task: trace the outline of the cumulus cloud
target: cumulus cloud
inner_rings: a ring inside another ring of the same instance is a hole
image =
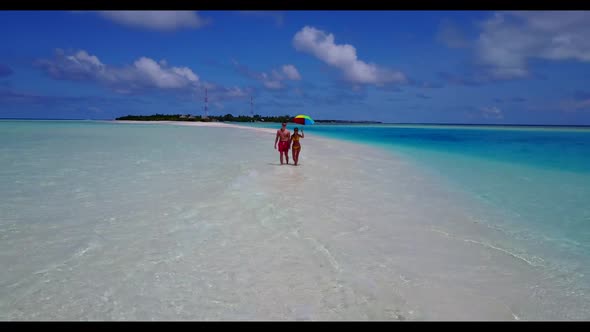
[[[237,98],[249,96],[247,95],[251,94],[251,91],[247,90],[237,87],[231,87],[233,88],[228,88],[224,90],[225,95],[228,97],[237,97]]]
[[[331,66],[339,69],[343,72],[345,79],[353,83],[381,85],[387,83],[405,83],[407,80],[405,75],[401,72],[377,66],[376,64],[368,63],[358,59],[355,47],[349,44],[336,44],[334,35],[309,26],[306,26],[296,33],[293,39],[293,44],[296,50],[311,54]]]
[[[590,63],[590,12],[586,11],[518,11],[494,13],[493,17],[481,23],[482,31],[476,43],[477,57],[481,64],[488,67],[489,74],[496,79],[514,79],[530,77],[530,73],[527,64],[530,59],[559,60],[573,60]]]
[[[99,11],[99,15],[116,23],[133,27],[155,30],[168,31],[186,28],[198,28],[208,23],[210,21],[200,16],[194,11]]]
[[[283,65],[280,70],[272,69],[270,73],[262,72],[258,72],[246,66],[239,63],[234,59],[232,62],[237,71],[241,74],[252,79],[262,82],[263,86],[268,89],[274,90],[283,89],[284,87],[283,81],[290,80],[294,81],[301,80],[301,76],[296,67],[290,64]]]
[[[147,57],[140,57],[131,65],[120,67],[105,65],[96,55],[91,55],[83,49],[69,55],[58,48],[53,59],[43,59],[36,61],[35,65],[43,70],[52,78],[61,80],[92,81],[102,84],[120,93],[128,93],[143,89],[185,89],[197,87],[199,83],[199,78],[189,67],[170,67],[165,60],[159,62]]]
[[[282,68],[283,72],[287,77],[288,79],[293,80],[301,80],[301,76],[295,66],[290,64],[288,65],[284,65]]]
[[[262,82],[264,86],[269,89],[280,89],[284,87],[280,81],[266,80]]]

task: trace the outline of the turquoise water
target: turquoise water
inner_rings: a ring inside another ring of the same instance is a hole
[[[364,125],[315,125],[304,127],[307,134],[336,138],[378,146],[396,154],[415,161],[418,166],[447,180],[490,209],[497,211],[502,217],[493,219],[493,227],[498,226],[520,238],[534,239],[535,243],[550,244],[563,250],[562,254],[575,253],[590,257],[590,174],[590,129],[578,128],[443,126]],[[81,137],[89,144],[100,144],[93,140],[93,136],[105,140],[101,132],[83,129],[92,128],[110,131],[108,143],[115,145],[118,138],[128,137],[119,124],[85,121],[0,121],[4,146],[13,153],[17,150],[28,151],[31,145],[36,145],[41,157],[52,149],[63,147],[70,143],[74,148],[84,150],[73,141],[63,145],[64,137],[55,138],[54,129],[62,127],[76,130],[64,131],[63,135],[70,135],[81,144]],[[4,164],[12,160],[19,160],[17,155],[3,154]],[[277,129],[277,124],[245,124],[252,126]],[[3,170],[9,174],[17,174],[19,169]],[[133,128],[154,127],[149,124],[137,125]],[[172,129],[157,129],[163,131]]]
[[[253,140],[261,143],[271,138],[265,133],[252,137],[252,131],[83,121],[0,121],[0,237],[2,245],[0,260],[7,268],[0,272],[0,316],[16,318],[32,313],[54,314],[58,317],[88,317],[93,312],[122,312],[120,319],[146,317],[163,308],[161,299],[195,301],[201,297],[186,293],[186,289],[197,289],[217,300],[221,289],[231,290],[229,282],[212,289],[198,277],[226,268],[228,261],[242,268],[243,259],[217,247],[232,229],[245,244],[268,242],[263,228],[246,223],[242,218],[260,219],[279,230],[293,223],[293,218],[284,218],[284,224],[274,224],[278,209],[268,208],[271,201],[261,183],[285,172],[313,177],[325,165],[318,154],[304,148],[314,140],[302,140],[304,168],[280,168],[265,161],[277,157],[269,142],[268,149],[253,149],[246,160],[240,159],[243,147],[234,141]],[[506,284],[508,294],[521,288],[539,298],[563,295],[566,300],[555,300],[555,310],[575,311],[575,317],[587,317],[579,303],[590,295],[590,208],[587,202],[590,192],[590,130],[579,128],[536,128],[368,125],[317,125],[304,128],[308,137],[323,136],[371,145],[407,160],[410,164],[452,188],[466,199],[457,206],[469,208],[480,224],[488,226],[494,238],[460,232],[471,227],[460,216],[452,226],[438,197],[416,195],[422,179],[419,172],[404,179],[396,170],[377,165],[375,157],[358,159],[362,172],[347,172],[341,168],[333,171],[345,174],[364,174],[376,167],[373,181],[354,180],[333,185],[343,190],[367,192],[365,205],[372,207],[353,220],[383,217],[388,221],[422,215],[437,229],[462,239],[467,244],[479,241],[492,253],[509,253],[507,263],[523,264],[523,257],[543,280],[555,280],[560,286],[551,293],[543,287],[524,289],[525,283]],[[457,295],[463,285],[478,281],[473,289],[481,289],[493,283],[473,276],[480,262],[470,262],[461,274],[452,269],[453,260],[441,263],[440,271],[458,286],[448,293]],[[332,236],[348,218],[328,219],[352,205],[345,199],[324,204],[331,208],[311,223],[319,228],[333,226],[325,232]],[[400,247],[409,249],[395,257],[409,261],[448,249],[430,242],[410,241]],[[360,263],[371,265],[379,251],[361,253],[354,245],[350,251],[325,246],[337,257],[357,257]],[[394,219],[377,209],[387,205],[408,205]],[[383,182],[391,192],[381,191],[376,196],[360,187],[379,188],[379,181],[389,172],[393,174]],[[163,276],[185,259],[164,287],[153,276]],[[308,190],[306,207],[328,199]],[[104,293],[106,298],[120,293],[121,308],[95,295]],[[431,287],[440,274],[423,272],[427,280],[423,287]],[[135,288],[146,289],[147,303],[132,296]],[[202,302],[186,308],[187,317],[203,308]],[[146,316],[129,312],[138,302]],[[491,272],[500,268],[496,263],[481,262]],[[534,309],[522,309],[524,317],[534,317]],[[388,279],[401,268],[395,265],[386,274]],[[194,282],[171,291],[181,280]],[[200,260],[201,254],[215,258],[206,264]],[[531,280],[530,274],[507,280]],[[350,165],[347,154],[338,164]],[[276,124],[253,125],[258,127],[277,128]],[[392,226],[394,236],[405,229]],[[427,259],[421,268],[438,263]],[[461,258],[459,249],[448,256]],[[222,228],[223,222],[230,220],[232,227]],[[401,239],[392,241],[388,233],[385,240],[403,244]],[[453,210],[455,199],[444,205]],[[408,238],[421,235],[408,230]],[[433,288],[424,288],[424,294],[431,294]],[[211,308],[211,312],[224,312],[222,308]],[[501,289],[489,289],[492,294],[500,293]],[[408,294],[416,294],[416,287],[408,290]],[[511,269],[502,275],[518,274]],[[413,284],[402,277],[402,284]],[[269,272],[282,271],[271,266]],[[368,200],[379,202],[373,207]],[[292,275],[308,275],[299,271]]]
[[[503,229],[517,240],[545,248],[558,264],[568,261],[573,270],[582,272],[590,256],[590,177],[590,128],[546,127],[445,126],[375,125],[315,125],[305,127],[305,133],[354,141],[381,147],[415,161],[421,168],[442,177],[491,210],[497,211],[498,217],[488,221],[491,227]],[[249,124],[253,126],[277,128],[276,124]]]

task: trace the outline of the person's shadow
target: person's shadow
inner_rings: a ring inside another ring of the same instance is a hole
[[[301,163],[296,166],[294,165],[296,164],[291,163],[282,165],[279,163],[267,163],[267,165],[274,166],[291,166],[298,167],[304,165],[302,164]]]
[[[279,163],[267,163],[267,165],[276,166],[295,166],[293,163],[286,164],[282,165]],[[302,166],[300,165],[302,165],[301,163],[296,166]]]

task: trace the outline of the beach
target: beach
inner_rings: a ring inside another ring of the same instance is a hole
[[[126,122],[89,124],[87,128],[66,128],[60,142],[47,141],[35,146],[13,145],[2,149],[2,182],[0,263],[5,267],[0,274],[0,320],[556,320],[589,319],[587,296],[567,293],[556,280],[544,278],[541,261],[497,245],[502,235],[478,222],[482,208],[474,201],[408,160],[374,147],[307,134],[302,141],[301,166],[279,165],[279,153],[273,149],[275,130],[219,123]],[[26,137],[32,141],[46,137],[38,132]]]

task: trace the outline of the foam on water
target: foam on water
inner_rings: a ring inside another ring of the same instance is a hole
[[[134,124],[17,122],[2,121],[0,131],[0,209],[0,320],[58,319],[75,320],[192,320],[243,319],[247,320],[470,319],[588,319],[588,296],[569,272],[559,276],[544,266],[544,261],[513,244],[510,236],[479,221],[494,215],[462,190],[407,158],[345,142],[307,136],[302,143],[302,167],[278,166],[278,154],[272,149],[273,133],[237,129]]]
[[[478,222],[492,229],[505,233],[510,239],[506,245],[530,257],[540,257],[559,274],[564,273],[579,279],[579,284],[587,288],[590,284],[590,210],[586,202],[590,192],[590,156],[587,152],[590,147],[590,132],[589,128],[538,127],[433,126],[395,125],[319,125],[305,129],[310,133],[345,139],[381,147],[395,155],[415,161],[420,170],[439,180],[446,180],[445,186],[456,189],[464,194],[461,200],[476,200],[468,205],[485,207],[478,214]]]

